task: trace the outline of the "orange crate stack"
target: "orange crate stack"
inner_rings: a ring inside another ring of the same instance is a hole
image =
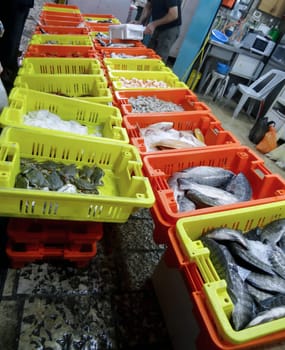
[[[34,261],[57,260],[67,260],[74,263],[78,267],[84,267],[88,265],[90,261],[96,254],[96,247],[97,241],[101,239],[103,234],[103,230],[102,223],[76,222],[38,219],[23,219],[13,218],[9,220],[7,227],[7,237],[8,239],[6,253],[10,260],[11,264],[14,268],[18,268],[22,267],[26,264]]]

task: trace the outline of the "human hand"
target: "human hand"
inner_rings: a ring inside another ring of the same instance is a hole
[[[155,32],[156,27],[152,21],[151,23],[149,23],[146,27],[144,31],[144,34],[153,34],[154,30]]]

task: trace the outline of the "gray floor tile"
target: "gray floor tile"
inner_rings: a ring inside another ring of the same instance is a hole
[[[16,340],[18,336],[19,305],[19,301],[13,300],[1,300],[0,303],[0,349],[7,350],[13,350],[17,349],[16,344]]]

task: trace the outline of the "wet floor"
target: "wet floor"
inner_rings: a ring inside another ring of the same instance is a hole
[[[97,242],[97,252],[88,267],[78,268],[69,261],[50,261],[31,263],[22,268],[14,269],[5,256],[6,232],[7,218],[2,218],[0,224],[1,233],[0,250],[0,349],[11,350],[70,350],[104,350],[111,349],[128,350],[144,349],[167,350],[172,348],[171,343],[151,279],[154,271],[165,251],[165,246],[156,244],[153,240],[153,232],[154,224],[150,213],[146,208],[132,215],[125,224],[103,224],[103,238]],[[250,128],[255,120],[243,114],[236,120],[231,119],[232,106],[222,106],[220,102],[215,104],[210,98],[198,97],[209,105],[215,115],[222,121],[224,129],[232,131],[242,143],[254,148],[247,136]],[[24,34],[23,48],[36,21],[30,15]],[[270,170],[284,176],[284,172],[268,159],[263,157]],[[39,3],[32,14],[36,16],[40,9]]]

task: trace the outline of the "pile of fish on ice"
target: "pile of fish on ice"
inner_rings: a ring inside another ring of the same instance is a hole
[[[209,166],[194,166],[172,174],[172,175],[168,180],[169,187],[173,190],[175,199],[177,203],[178,209],[181,212],[194,210],[198,208],[209,207],[233,204],[238,202],[251,200],[252,194],[252,190],[251,185],[245,175],[241,171],[237,174],[221,167]]]
[[[227,290],[234,306],[230,320],[234,329],[238,331],[243,329],[284,317],[285,317],[285,218],[272,221],[263,227],[256,227],[251,230],[244,233],[238,230],[232,229],[225,227],[215,228],[200,238],[204,245],[210,250],[210,258],[220,278],[227,282]]]

